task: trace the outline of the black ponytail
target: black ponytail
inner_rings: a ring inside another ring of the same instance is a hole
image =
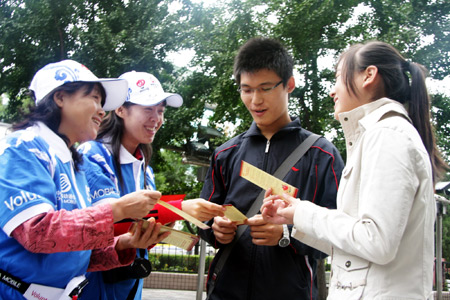
[[[430,97],[427,90],[425,80],[427,72],[426,68],[419,64],[415,63],[409,62],[392,46],[386,43],[377,41],[372,41],[365,44],[358,44],[354,45],[341,55],[339,62],[342,63],[342,68],[341,75],[348,89],[356,95],[356,89],[354,81],[355,74],[363,71],[369,66],[376,66],[383,81],[382,95],[375,95],[377,98],[386,97],[404,104],[412,121],[413,125],[417,130],[430,157],[433,170],[433,179],[435,183],[442,177],[448,167],[442,158],[437,147],[434,134],[434,129],[431,122],[431,105]]]

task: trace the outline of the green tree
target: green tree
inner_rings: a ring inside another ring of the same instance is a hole
[[[50,61],[56,61],[67,57],[67,52],[73,45],[73,39],[67,29],[69,25],[74,23],[73,16],[74,5],[69,0],[46,0],[44,1],[0,1],[0,7],[1,11],[0,20],[1,35],[0,40],[0,66],[2,71],[0,75],[0,94],[6,94],[9,98],[9,103],[1,118],[5,123],[20,119],[22,111],[21,107],[24,96],[24,92],[37,68]]]
[[[0,93],[9,96],[9,105],[1,117],[2,121],[11,122],[20,119],[24,92],[36,71],[47,63],[69,58],[77,60],[89,67],[98,77],[115,77],[124,72],[135,69],[152,73],[164,82],[173,72],[173,65],[165,59],[169,52],[178,50],[188,35],[191,6],[190,1],[161,0],[133,1],[46,0],[38,1],[28,0],[0,1],[0,28],[2,32],[0,40]],[[173,14],[169,9],[171,4],[178,4],[181,8]]]
[[[168,150],[160,150],[161,154],[159,163],[153,166],[159,170],[155,175],[158,190],[165,194],[186,194],[185,199],[189,199],[198,198],[203,183],[197,180],[197,175],[198,167],[185,164],[182,163],[182,158],[179,153]]]

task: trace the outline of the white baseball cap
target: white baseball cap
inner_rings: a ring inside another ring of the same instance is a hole
[[[65,60],[58,62],[49,64],[40,69],[34,76],[30,85],[30,90],[34,91],[36,99],[36,104],[38,104],[41,100],[58,87],[69,82],[100,82],[105,90],[106,96],[105,103],[103,107],[104,111],[111,111],[122,105],[126,98],[127,94],[128,84],[126,80],[115,78],[99,78],[92,73],[87,67],[73,60]]]
[[[130,102],[144,106],[151,106],[156,105],[165,100],[168,106],[179,107],[182,105],[183,101],[182,97],[178,94],[170,93],[165,93],[158,79],[150,73],[132,71],[123,74],[118,78],[126,79],[128,82],[128,94],[126,98],[126,102]]]

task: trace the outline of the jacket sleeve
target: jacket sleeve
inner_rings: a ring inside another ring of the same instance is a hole
[[[327,209],[336,209],[336,200],[338,187],[341,175],[344,165],[343,161],[337,149],[329,142],[322,138],[320,142],[312,146],[310,159],[308,180],[304,183],[300,193],[300,199],[309,201]],[[293,238],[292,237],[291,244],[296,250],[298,254],[308,255],[317,259],[321,259],[326,258],[327,254],[306,245]],[[292,226],[289,226],[290,231],[292,232]],[[321,251],[326,251],[324,247]]]
[[[200,197],[214,203],[220,204],[224,204],[225,194],[225,190],[222,178],[221,177],[220,167],[215,160],[216,156],[215,152],[207,173],[201,193]],[[200,237],[216,248],[221,247],[219,246],[223,245],[216,241],[214,233],[211,228],[206,230],[199,229],[199,233]],[[214,223],[214,218],[205,223],[210,226]]]

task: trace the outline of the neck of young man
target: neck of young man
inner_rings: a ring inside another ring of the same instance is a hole
[[[292,121],[289,115],[287,115],[283,117],[272,123],[268,125],[261,124],[257,124],[257,125],[261,132],[263,136],[265,136],[267,140],[270,140],[272,137],[274,135]]]

